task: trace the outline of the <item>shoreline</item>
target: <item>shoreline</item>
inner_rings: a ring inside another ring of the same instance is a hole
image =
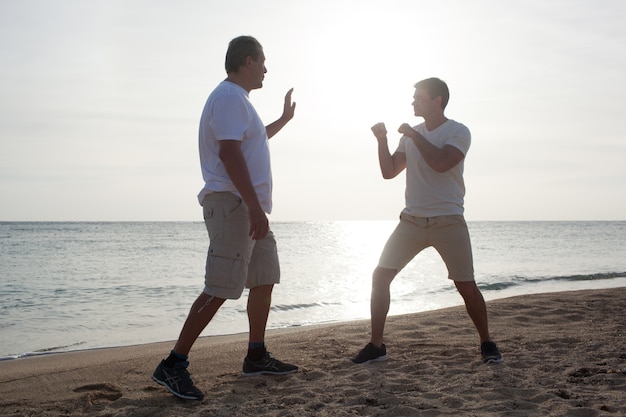
[[[490,318],[490,330],[504,357],[503,365],[486,366],[481,363],[476,333],[462,306],[389,317],[385,330],[389,361],[367,365],[353,365],[347,360],[368,342],[369,320],[268,330],[267,339],[268,348],[276,358],[301,366],[297,374],[274,377],[241,377],[241,364],[246,351],[247,333],[199,338],[190,354],[190,371],[197,386],[205,392],[205,400],[197,402],[179,400],[149,379],[154,368],[173,346],[173,341],[37,355],[0,362],[0,406],[8,416],[44,415],[53,416],[103,415],[112,416],[155,416],[200,415],[335,416],[361,415],[382,416],[418,415],[429,416],[474,415],[479,416],[592,416],[626,415],[623,393],[626,385],[626,287],[595,290],[579,290],[518,296],[487,301]]]
[[[532,288],[525,288],[523,292],[518,289],[503,289],[493,293],[483,288],[483,295],[488,303],[493,301],[515,297],[532,296],[536,294],[547,294],[565,292],[589,290],[599,290],[626,287],[626,272],[608,279],[594,280],[580,280],[568,282],[570,289],[564,290],[558,286],[552,286],[550,281],[541,283],[544,285],[536,285]],[[62,350],[62,347],[42,349],[35,351],[27,351],[17,354],[0,356],[0,363],[26,358],[76,352],[138,346],[166,342],[175,343],[175,339],[169,340],[152,340],[126,344],[99,346],[94,346],[77,349]],[[348,320],[327,321],[322,323],[312,323],[275,327],[268,326],[267,331],[275,331],[307,329],[319,326],[332,326],[361,321],[368,321],[368,318],[357,318]],[[437,308],[406,312],[394,313],[392,308],[389,317],[400,315],[427,313],[443,309],[464,306],[455,290],[453,295],[457,298],[454,303],[444,304]],[[247,330],[236,333],[209,334],[200,337],[213,337],[230,336],[240,334],[247,334]]]

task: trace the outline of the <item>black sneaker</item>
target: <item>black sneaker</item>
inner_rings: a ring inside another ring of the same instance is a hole
[[[495,343],[491,341],[486,341],[481,344],[481,353],[484,364],[499,363],[503,362],[501,355]]]
[[[386,353],[386,348],[383,343],[380,349],[373,344],[369,342],[358,354],[350,359],[353,363],[358,364],[368,364],[374,362],[387,361],[388,357]]]
[[[264,358],[255,362],[250,360],[246,357],[243,364],[243,376],[251,376],[267,374],[274,375],[283,375],[297,372],[298,367],[294,365],[284,363],[272,357],[269,352],[266,352]]]
[[[159,384],[164,386],[173,394],[179,398],[193,400],[201,400],[204,398],[204,394],[196,387],[195,387],[187,370],[188,362],[181,362],[170,368],[166,366],[163,359],[152,375],[152,379]]]

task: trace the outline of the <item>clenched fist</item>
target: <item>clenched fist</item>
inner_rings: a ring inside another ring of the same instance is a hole
[[[373,126],[372,127],[371,129],[377,139],[386,139],[387,131],[384,123],[378,123]]]

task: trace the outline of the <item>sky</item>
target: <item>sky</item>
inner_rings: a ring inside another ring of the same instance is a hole
[[[365,220],[395,220],[404,205],[404,173],[391,180],[382,179],[378,166],[376,141],[369,128],[377,122],[386,122],[392,152],[401,136],[395,132],[402,123],[419,124],[411,105],[415,82],[435,75],[448,83],[452,95],[445,115],[470,127],[473,142],[465,161],[465,213],[467,220],[626,220],[626,99],[626,25],[626,3],[622,0],[587,1],[575,0],[438,0],[370,0],[237,0],[222,2],[195,0],[0,0],[0,221],[203,221],[196,195],[202,187],[197,140],[199,116],[210,91],[225,78],[224,59],[228,41],[239,35],[253,35],[263,44],[268,72],[263,87],[249,95],[266,125],[280,117],[284,95],[292,86],[297,116],[270,142],[274,179],[274,208],[270,221]]]

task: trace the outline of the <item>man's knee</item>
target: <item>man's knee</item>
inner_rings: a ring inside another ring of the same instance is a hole
[[[271,295],[273,291],[274,285],[275,284],[271,284],[267,285],[259,285],[249,289],[249,293],[251,294],[266,295]]]
[[[474,281],[455,281],[455,285],[458,291],[466,302],[478,301],[482,300],[482,295],[478,287]]]
[[[388,287],[391,283],[397,273],[397,270],[392,269],[377,267],[374,271],[372,277],[372,288],[379,287]]]

